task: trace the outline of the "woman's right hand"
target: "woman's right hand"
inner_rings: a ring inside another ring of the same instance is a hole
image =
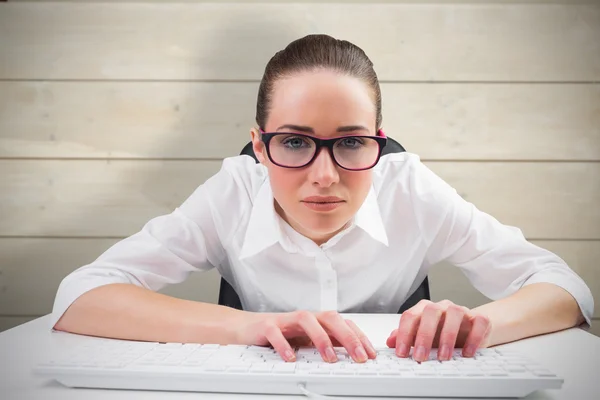
[[[315,312],[303,311],[296,311],[287,313],[257,313],[245,312],[240,321],[236,321],[236,343],[240,344],[266,346],[271,345],[285,361],[294,362],[296,358],[292,346],[301,345],[313,345],[320,353],[325,362],[336,362],[337,358],[333,347],[343,346],[353,360],[360,363],[376,357],[376,351],[366,336],[354,322],[345,319],[338,313],[334,311]]]

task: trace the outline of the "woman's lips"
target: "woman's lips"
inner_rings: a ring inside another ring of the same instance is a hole
[[[302,200],[303,204],[310,209],[316,211],[331,211],[341,206],[345,201],[339,197],[333,196],[311,196]]]

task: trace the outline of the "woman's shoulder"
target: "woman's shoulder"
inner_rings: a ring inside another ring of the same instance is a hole
[[[215,178],[228,182],[228,184],[236,187],[237,191],[245,192],[251,200],[257,193],[268,177],[268,172],[265,166],[255,161],[252,157],[245,155],[236,156],[225,158],[222,163],[220,171],[215,176]]]
[[[256,163],[250,156],[242,155],[224,159],[219,170],[198,186],[180,207],[190,215],[195,215],[209,209],[214,213],[220,215],[219,219],[226,215],[228,219],[236,219],[247,213],[251,207],[257,194],[267,178],[266,167]]]
[[[423,163],[419,155],[409,152],[387,154],[382,157],[374,172],[373,181],[375,187],[378,192],[384,192],[388,189],[401,189],[401,191],[418,197],[440,191],[445,192],[454,190],[439,176]]]
[[[414,153],[408,152],[400,152],[398,153],[390,153],[382,156],[379,162],[374,168],[374,179],[383,182],[399,181],[400,180],[409,178],[411,175],[421,162],[420,156]]]

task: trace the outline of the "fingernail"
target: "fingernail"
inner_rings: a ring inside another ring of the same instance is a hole
[[[367,359],[368,358],[366,353],[362,346],[357,346],[355,352],[355,356],[357,361],[362,362],[366,361]]]
[[[327,359],[330,362],[335,362],[337,361],[337,357],[332,347],[327,347],[325,351]]]
[[[367,345],[369,349],[369,350],[375,357],[377,354],[377,353],[374,347],[371,342],[367,339]]]
[[[450,357],[450,349],[448,345],[442,344],[439,350],[439,359],[444,360],[448,360]]]
[[[294,352],[288,349],[289,350],[286,350],[284,354],[286,358],[286,360],[291,361],[295,361],[296,357]]]
[[[406,357],[408,352],[409,352],[409,347],[404,343],[400,343],[398,347],[397,354],[398,356],[402,357]]]
[[[413,357],[415,360],[420,361],[424,360],[426,355],[426,350],[424,346],[418,346],[414,354],[414,357]]]

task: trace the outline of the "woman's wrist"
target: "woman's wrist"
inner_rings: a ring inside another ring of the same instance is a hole
[[[185,343],[216,344],[239,344],[239,338],[238,332],[241,325],[243,325],[248,313],[243,311],[224,306],[204,303],[194,302],[194,305],[185,319],[183,325],[180,330],[181,341]]]

